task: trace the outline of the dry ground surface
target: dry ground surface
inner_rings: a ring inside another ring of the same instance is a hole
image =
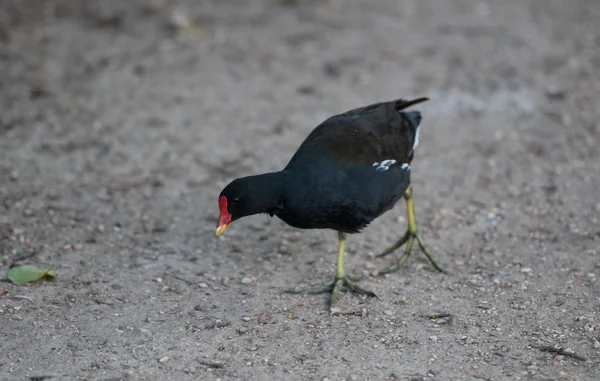
[[[0,274],[16,264],[55,265],[56,279],[22,286],[0,281],[0,379],[129,380],[597,380],[600,373],[600,25],[600,2],[591,0],[421,1],[145,1],[1,0],[0,17]],[[287,287],[321,281],[333,276],[336,244],[333,231],[299,231],[265,215],[235,222],[219,239],[215,235],[218,192],[234,177],[281,169],[310,130],[328,116],[376,101],[428,95],[432,100],[418,107],[425,114],[421,142],[413,167],[417,219],[433,254],[451,273],[440,274],[416,251],[401,270],[384,278],[372,275],[401,255],[374,257],[406,229],[404,202],[349,240],[348,269],[363,276],[362,285],[377,292],[379,300],[344,293],[336,315],[328,313],[325,295],[282,295]],[[542,351],[543,346],[563,347],[563,354]],[[430,319],[433,313],[447,313],[449,317]]]

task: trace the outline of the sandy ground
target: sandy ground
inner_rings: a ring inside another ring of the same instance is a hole
[[[1,0],[0,5],[0,275],[16,264],[55,265],[56,279],[20,287],[0,281],[0,380],[188,380],[597,380],[600,374],[600,25],[600,2],[591,0],[420,1],[115,1]],[[328,314],[325,295],[285,295],[286,287],[326,280],[334,273],[336,234],[330,231],[299,231],[265,215],[234,222],[222,237],[215,237],[218,193],[233,177],[281,169],[307,134],[327,116],[376,101],[428,95],[432,100],[419,107],[424,116],[420,147],[412,167],[418,223],[433,254],[451,273],[438,274],[417,250],[401,270],[384,278],[372,275],[401,256],[399,252],[383,259],[374,257],[407,229],[403,202],[360,234],[349,237],[348,269],[364,276],[361,284],[377,292],[379,299],[343,294],[339,314]],[[197,28],[172,27],[178,13],[189,16]],[[564,348],[563,354],[544,352],[543,346]],[[433,313],[448,313],[448,318],[429,319]]]

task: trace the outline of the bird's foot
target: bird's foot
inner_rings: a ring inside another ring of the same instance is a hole
[[[443,273],[447,273],[434,259],[425,245],[423,240],[418,232],[408,229],[401,239],[389,248],[376,257],[383,257],[393,252],[397,249],[405,245],[405,249],[403,254],[396,263],[378,272],[381,275],[391,273],[397,271],[406,261],[410,255],[415,240],[417,241],[418,245],[435,269]]]
[[[320,283],[305,287],[300,287],[287,290],[285,292],[294,294],[307,292],[308,293],[316,293],[331,292],[329,302],[330,309],[339,297],[341,291],[346,288],[356,293],[377,297],[375,293],[359,286],[354,282],[360,280],[360,276],[349,274],[341,276],[337,276],[331,281]]]

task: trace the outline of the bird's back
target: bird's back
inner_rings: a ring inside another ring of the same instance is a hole
[[[428,100],[426,97],[409,101],[401,99],[394,101],[373,104],[365,107],[357,108],[329,118],[315,128],[303,142],[288,164],[287,168],[310,165],[322,160],[333,160],[342,166],[354,163],[372,164],[377,161],[392,159],[408,164],[412,159],[413,147],[418,140],[418,130],[421,119],[421,115],[419,111],[403,112],[405,108]]]

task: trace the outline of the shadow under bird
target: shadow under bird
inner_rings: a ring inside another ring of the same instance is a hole
[[[358,276],[346,273],[344,262],[346,235],[359,232],[371,222],[393,207],[399,199],[404,198],[406,203],[408,227],[403,236],[393,245],[378,256],[384,256],[405,245],[404,252],[394,264],[379,272],[383,274],[395,271],[408,259],[415,240],[435,269],[444,272],[430,254],[417,230],[412,193],[410,165],[417,145],[422,117],[420,111],[405,111],[408,107],[427,101],[426,97],[412,100],[398,100],[373,104],[330,117],[314,129],[304,141],[283,170],[275,172],[239,178],[227,185],[220,194],[218,202],[220,211],[216,232],[220,236],[231,222],[246,216],[263,213],[278,217],[289,225],[302,229],[331,229],[337,231],[339,242],[335,278],[327,282],[288,290],[292,293],[311,292],[330,292],[330,307],[335,303],[342,289],[347,288],[357,293],[375,296],[372,292],[357,285]]]

